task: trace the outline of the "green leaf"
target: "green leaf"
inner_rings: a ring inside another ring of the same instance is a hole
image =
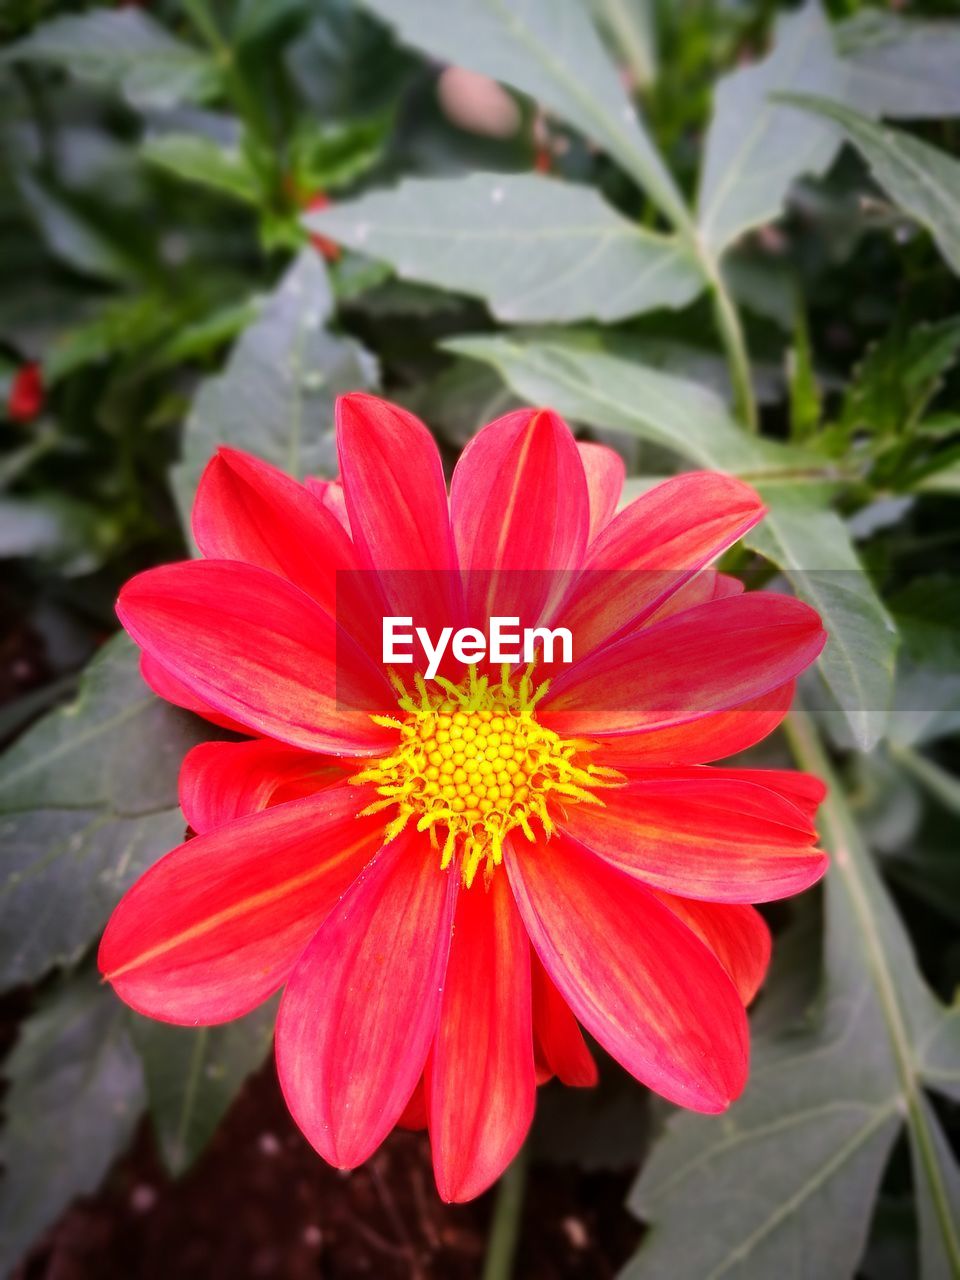
[[[798,717],[792,730],[798,764],[822,776],[830,788],[820,821],[826,847],[834,857],[828,877],[824,993],[816,1019],[784,1035],[755,1037],[752,1076],[741,1099],[722,1118],[677,1114],[634,1188],[630,1205],[653,1227],[625,1276],[632,1280],[668,1274],[757,1280],[794,1273],[843,1280],[856,1272],[872,1216],[876,1194],[894,1141],[905,1124],[909,1137],[921,1238],[919,1274],[923,1280],[939,1280],[960,1271],[958,1168],[923,1088],[960,1097],[960,1010],[941,1007],[920,975],[905,931],[844,803],[842,787],[806,718]],[[711,1229],[690,1230],[693,1216]]]
[[[44,354],[43,368],[45,383],[52,385],[87,365],[105,361],[110,357],[148,347],[172,329],[179,331],[179,317],[169,298],[157,292],[137,292],[118,297],[109,297],[97,303],[84,320],[60,333]]]
[[[127,1034],[125,1011],[110,991],[100,985],[95,974],[63,981],[47,995],[22,1025],[19,1038],[2,1071],[11,1084],[3,1102],[8,1121],[0,1139],[0,1155],[6,1171],[0,1185],[0,1274],[9,1275],[32,1241],[78,1196],[95,1191],[117,1155],[127,1147],[144,1105],[142,1069]]]
[[[960,583],[954,578],[940,574],[924,578],[917,578],[890,602],[903,643],[898,665],[895,698],[889,732],[891,744],[908,748],[932,742],[960,731],[960,640],[955,623],[960,607]]]
[[[338,393],[373,384],[377,374],[374,360],[356,341],[334,334],[326,327],[332,313],[332,298],[324,262],[312,248],[304,249],[273,292],[264,300],[257,318],[236,342],[223,373],[203,383],[194,400],[184,433],[182,461],[173,469],[173,484],[186,524],[196,486],[204,466],[220,444],[246,449],[298,477],[311,472],[330,473],[335,467],[335,449],[332,436],[333,404]]]
[[[260,198],[260,187],[256,175],[240,147],[229,148],[220,146],[208,138],[199,135],[171,133],[147,139],[141,146],[141,154],[147,162],[175,176],[192,183],[207,187],[246,203],[256,205]]]
[[[431,55],[498,79],[525,93],[600,145],[631,174],[675,223],[689,221],[683,199],[667,168],[650,139],[622,85],[617,69],[605,52],[581,0],[531,0],[519,7],[508,0],[450,0],[439,6],[431,0],[364,0],[365,6],[395,28],[404,42]]]
[[[84,676],[76,700],[45,717],[13,745],[0,760],[0,825],[5,853],[0,895],[5,926],[0,933],[0,989],[36,979],[54,965],[73,962],[88,946],[125,889],[160,856],[183,841],[185,825],[177,802],[177,777],[183,755],[207,734],[201,721],[157,699],[140,680],[137,650],[125,636],[118,636],[105,645]]]
[[[161,1154],[172,1175],[182,1174],[201,1153],[248,1076],[260,1067],[271,1048],[277,1001],[269,1001],[249,1015],[224,1025],[209,1027],[179,1027],[134,1016],[132,1034],[145,1071],[149,1106]]]
[[[766,520],[746,541],[785,570],[798,594],[819,609],[830,637],[819,667],[855,738],[866,747],[881,733],[891,699],[894,628],[862,569],[843,523],[826,507],[823,485],[803,485],[791,473],[816,468],[817,460],[799,449],[758,440],[743,433],[729,416],[720,399],[696,383],[626,360],[570,343],[483,336],[446,341],[446,349],[491,363],[520,396],[533,403],[550,403],[564,416],[591,426],[626,431],[663,446],[703,466],[729,471],[750,479],[758,487],[770,507]]]
[[[795,593],[819,611],[828,633],[828,641],[817,665],[856,743],[863,750],[870,750],[884,733],[893,696],[894,667],[897,639],[896,629],[859,560],[846,527],[834,512],[825,508],[817,491],[788,483],[765,486],[761,480],[757,487],[771,509],[767,519],[745,536],[744,542],[782,569]]]
[[[657,64],[656,13],[654,0],[589,0],[590,6],[601,31],[606,35],[609,48],[618,61],[623,60],[631,73],[633,84],[639,89],[649,88],[656,80]]]
[[[737,69],[719,81],[714,97],[714,114],[706,136],[696,219],[703,240],[715,259],[745,232],[776,218],[794,181],[803,174],[823,174],[839,148],[834,132],[814,119],[804,119],[769,100],[772,92],[792,90],[845,98],[850,72],[834,52],[831,28],[817,0],[810,0],[802,9],[778,18],[771,52],[761,62]]]
[[[535,175],[476,174],[454,179],[409,179],[390,191],[374,192],[304,217],[306,227],[390,262],[401,277],[484,297],[496,317],[508,322],[559,322],[590,318],[612,321],[662,306],[683,307],[700,292],[703,282],[696,265],[674,239],[642,230],[616,213],[593,189]]]
[[[852,68],[852,103],[872,114],[897,118],[934,119],[960,115],[960,76],[956,73],[960,60],[960,22],[913,19],[890,12],[864,10],[836,28],[837,49]]]
[[[424,421],[429,423],[432,430],[460,448],[481,428],[521,404],[493,368],[473,360],[456,360],[433,379],[421,382],[402,398],[402,403]]]
[[[94,9],[82,14],[57,17],[35,28],[29,36],[9,47],[0,57],[2,62],[27,61],[57,66],[81,80],[119,90],[131,105],[140,108],[168,109],[181,103],[204,100],[215,91],[219,78],[216,68],[209,56],[171,35],[142,9],[134,8]]]
[[[589,425],[628,432],[705,466],[753,476],[816,464],[816,460],[796,449],[747,436],[731,418],[719,396],[698,383],[573,341],[505,336],[470,336],[448,340],[442,344],[446,350],[491,364],[514,390],[530,403],[549,403],[567,418]]]
[[[341,123],[306,121],[290,141],[288,154],[290,167],[297,189],[306,193],[327,192],[354,182],[380,160],[392,123],[392,117],[387,114],[369,119]]]
[[[63,576],[71,577],[89,573],[100,567],[110,549],[112,530],[107,522],[99,518],[96,510],[84,502],[55,493],[47,492],[28,497],[0,497],[0,560],[19,557],[34,557],[42,563],[53,564]]]
[[[127,253],[117,244],[62,192],[22,171],[17,178],[18,188],[40,232],[54,256],[81,273],[113,282],[128,282],[137,276],[137,268]]]
[[[960,273],[960,161],[902,131],[877,124],[840,103],[808,95],[784,94],[781,100],[837,124],[849,140],[860,150],[877,181],[896,204],[930,232],[944,257],[955,272]]]
[[[900,323],[869,349],[846,391],[839,421],[846,434],[868,432],[878,436],[911,433],[942,385],[944,376],[955,364],[960,353],[960,318],[953,317],[935,324],[921,323],[906,328]]]

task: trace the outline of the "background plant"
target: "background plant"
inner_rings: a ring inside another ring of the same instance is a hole
[[[4,870],[0,978],[32,989],[31,1007],[8,1059],[0,1266],[9,1265],[73,1196],[96,1186],[147,1107],[170,1169],[187,1168],[268,1046],[269,1017],[199,1032],[144,1024],[90,978],[90,947],[123,888],[183,834],[175,787],[180,756],[209,729],[148,695],[111,614],[116,588],[134,569],[184,554],[187,510],[200,469],[218,442],[243,446],[296,474],[332,474],[331,407],[338,390],[371,385],[407,402],[439,432],[451,458],[478,425],[518,401],[544,402],[626,455],[634,491],[679,467],[722,467],[752,481],[771,513],[727,568],[779,580],[821,610],[832,638],[788,732],[755,756],[764,764],[794,760],[831,781],[822,831],[835,860],[823,895],[780,917],[775,971],[754,1016],[755,1066],[745,1098],[723,1119],[660,1113],[630,1204],[651,1229],[627,1274],[771,1276],[803,1263],[816,1276],[906,1274],[960,1276],[960,1013],[951,1003],[959,972],[956,741],[960,718],[956,498],[960,483],[960,404],[954,367],[960,347],[960,170],[953,119],[960,115],[960,23],[946,6],[716,4],[599,0],[323,1],[185,0],[150,10],[9,3],[0,13],[3,168],[0,183],[0,390],[11,411],[0,427],[0,536],[8,661],[0,730],[12,743],[0,766]],[[449,65],[484,74],[507,88],[474,114]],[[572,1155],[593,1162],[625,1155],[599,1118]],[[45,399],[39,413],[17,412],[18,370],[39,363]]]

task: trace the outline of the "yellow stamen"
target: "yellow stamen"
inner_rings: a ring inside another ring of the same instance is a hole
[[[501,667],[499,681],[479,675],[474,665],[460,685],[440,676],[429,682],[416,674],[412,693],[394,671],[388,673],[398,696],[398,716],[373,716],[376,723],[400,728],[400,743],[388,756],[367,765],[350,780],[356,785],[371,784],[378,796],[363,812],[373,813],[396,806],[396,813],[386,828],[386,840],[395,839],[411,820],[420,832],[427,832],[445,870],[457,856],[462,877],[468,887],[483,864],[487,881],[502,860],[505,837],[514,830],[533,843],[538,838],[532,822],[536,822],[549,839],[566,807],[576,803],[603,804],[595,790],[620,785],[625,780],[616,770],[589,763],[593,743],[582,739],[564,739],[536,719],[535,709],[549,688],[549,680],[534,685],[532,664],[515,680],[507,666]],[[441,850],[437,828],[446,827]]]

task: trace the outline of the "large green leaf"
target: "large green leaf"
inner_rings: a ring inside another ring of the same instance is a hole
[[[798,763],[824,777],[831,789],[820,820],[825,844],[834,857],[828,876],[824,995],[815,1020],[784,1035],[757,1038],[750,1081],[741,1099],[722,1117],[708,1118],[686,1113],[675,1117],[633,1190],[632,1206],[653,1228],[626,1276],[633,1280],[666,1275],[768,1280],[770,1276],[801,1275],[826,1280],[850,1280],[863,1250],[879,1183],[895,1138],[905,1123],[909,1138],[921,1236],[919,1274],[923,1280],[943,1280],[960,1272],[960,1183],[957,1166],[924,1088],[960,1098],[960,1010],[941,1007],[919,973],[907,935],[846,807],[841,787],[808,722],[799,716],[793,730]],[[691,1230],[692,1218],[709,1223],[709,1230]]]
[[[69,978],[48,994],[21,1026],[19,1039],[2,1069],[10,1086],[3,1102],[7,1120],[0,1142],[0,1155],[6,1170],[0,1185],[0,1274],[9,1275],[31,1242],[75,1197],[95,1191],[115,1158],[127,1146],[144,1104],[143,1072],[127,1033],[126,1012],[110,991],[100,985],[94,973],[79,979]]]
[[[626,63],[637,88],[648,88],[656,78],[658,56],[657,47],[655,0],[587,0],[603,35],[607,36],[607,44],[614,56]]]
[[[430,0],[363,0],[366,7],[396,28],[403,42],[430,54],[501,80],[533,98],[597,142],[627,170],[674,221],[683,222],[686,217],[682,195],[650,139],[622,85],[617,68],[605,52],[581,0],[529,0],[521,6],[508,0],[449,0],[439,5]]]
[[[851,72],[836,55],[830,26],[817,0],[809,0],[801,10],[778,18],[772,50],[761,62],[735,70],[719,81],[714,98],[714,113],[706,137],[696,219],[704,242],[716,258],[746,231],[777,217],[792,183],[803,174],[823,174],[837,151],[837,139],[830,129],[814,119],[804,119],[769,100],[772,92],[793,90],[844,98]]]
[[[135,107],[163,109],[206,98],[214,91],[220,78],[213,60],[205,53],[171,35],[141,8],[93,9],[85,13],[57,17],[35,28],[27,37],[6,49],[2,61],[28,61],[56,66],[87,82],[118,89]]]
[[[179,178],[211,189],[246,203],[256,204],[260,196],[260,188],[257,177],[240,147],[226,148],[201,135],[171,133],[147,139],[141,146],[140,153],[147,162]]]
[[[860,562],[845,525],[834,512],[826,508],[815,490],[793,484],[761,484],[757,486],[770,507],[770,517],[746,536],[745,542],[783,570],[795,593],[816,608],[825,621],[829,637],[818,667],[852,733],[855,744],[867,751],[883,736],[892,700],[897,633],[895,627]]]
[[[4,870],[0,890],[4,926],[0,934],[0,988],[35,979],[54,965],[74,960],[90,943],[124,890],[157,858],[183,840],[184,822],[177,803],[177,778],[181,759],[205,734],[202,722],[154,697],[140,679],[137,650],[124,635],[106,644],[83,678],[76,700],[48,715],[13,745],[0,761],[0,826],[4,849]]]
[[[176,1175],[186,1170],[200,1154],[247,1077],[263,1063],[271,1045],[277,1004],[271,1000],[248,1016],[217,1027],[181,1027],[135,1017],[132,1036],[144,1066],[149,1105],[161,1154],[171,1172]]]
[[[575,343],[484,336],[447,341],[447,349],[491,363],[518,394],[532,403],[549,403],[568,418],[592,426],[626,431],[663,446],[700,465],[734,472],[756,483],[769,505],[769,514],[751,543],[788,573],[798,594],[821,611],[830,639],[819,668],[856,742],[867,748],[880,734],[892,695],[893,627],[859,562],[845,527],[827,506],[824,486],[803,480],[804,470],[816,474],[818,459],[792,447],[757,440],[739,430],[718,397],[692,381]]]
[[[902,131],[877,124],[840,103],[809,95],[783,94],[783,101],[835,123],[864,156],[877,181],[900,208],[929,230],[941,252],[955,272],[960,273],[960,162],[942,151]]]
[[[88,212],[77,207],[69,197],[51,185],[24,171],[17,176],[18,189],[40,233],[53,256],[81,273],[116,283],[128,282],[137,277],[138,269],[129,253],[91,219]]]
[[[674,239],[643,230],[617,214],[592,188],[534,175],[475,174],[453,179],[409,179],[392,190],[373,192],[305,217],[307,227],[391,263],[401,277],[484,297],[494,314],[506,322],[561,322],[591,318],[610,322],[662,306],[680,307],[692,300],[703,289],[702,277],[686,251]]]
[[[783,471],[807,464],[811,460],[799,451],[748,437],[733,421],[719,396],[696,382],[560,338],[546,340],[484,335],[451,339],[444,343],[446,349],[493,365],[518,394],[532,403],[548,403],[569,419],[589,425],[628,432],[665,447],[702,465],[747,474]]]
[[[304,249],[235,345],[223,372],[203,383],[196,396],[183,435],[182,460],[173,473],[175,490],[186,520],[201,471],[220,444],[248,450],[300,478],[308,472],[330,472],[335,469],[335,451],[332,433],[333,405],[337,394],[371,385],[377,375],[375,361],[356,341],[332,333],[327,326],[334,307],[324,262],[312,248]]]
[[[960,115],[960,22],[913,19],[891,12],[865,9],[836,29],[837,48],[852,69],[852,103],[872,113],[898,118],[931,119]]]

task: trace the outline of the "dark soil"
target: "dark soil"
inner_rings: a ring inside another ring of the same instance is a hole
[[[34,1247],[12,1280],[237,1280],[374,1277],[378,1280],[463,1280],[480,1275],[494,1196],[492,1192],[465,1206],[445,1206],[435,1194],[426,1135],[396,1131],[367,1165],[348,1175],[329,1168],[307,1145],[284,1108],[271,1064],[251,1080],[196,1167],[175,1183],[162,1170],[146,1125],[130,1154],[117,1166],[100,1195],[77,1202]],[[641,1229],[623,1207],[630,1174],[584,1173],[570,1166],[535,1164],[530,1171],[514,1273],[518,1280],[600,1280],[614,1276],[636,1247]]]

